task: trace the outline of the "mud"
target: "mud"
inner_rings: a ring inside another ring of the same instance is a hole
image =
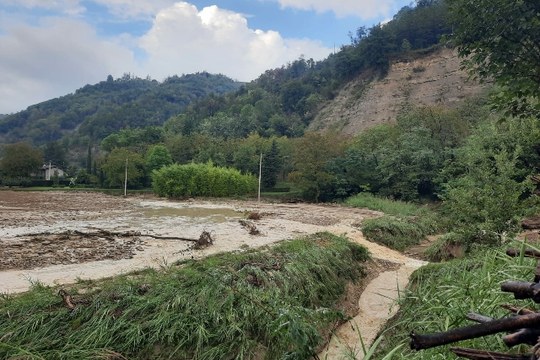
[[[102,278],[150,267],[166,267],[176,261],[188,258],[199,258],[220,252],[235,251],[268,245],[276,242],[322,231],[346,236],[351,240],[367,247],[375,260],[387,265],[374,270],[371,281],[357,304],[351,305],[369,325],[355,326],[359,319],[340,327],[321,358],[338,360],[346,350],[357,355],[358,335],[368,344],[374,339],[393,309],[393,301],[405,285],[412,270],[423,265],[422,261],[412,259],[398,252],[366,240],[356,226],[366,219],[381,216],[379,212],[362,209],[354,209],[331,205],[258,203],[253,201],[194,201],[170,201],[149,196],[122,198],[96,193],[74,192],[30,192],[0,191],[0,282],[0,293],[15,293],[27,291],[35,281],[48,285],[73,283],[79,280]],[[193,243],[179,238],[198,239],[203,232],[210,233],[214,244],[202,249],[193,249]],[[391,293],[380,296],[389,286]],[[254,226],[257,231],[251,228],[246,223]]]

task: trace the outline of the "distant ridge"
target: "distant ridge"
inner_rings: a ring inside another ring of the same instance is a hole
[[[30,106],[25,110],[14,114],[0,116],[0,142],[7,143],[26,141],[38,145],[62,139],[66,135],[91,138],[95,142],[114,132],[127,127],[132,128],[161,125],[170,117],[181,112],[192,102],[212,94],[220,95],[239,89],[242,84],[222,75],[216,75],[202,72],[200,73],[169,77],[162,82],[139,78],[126,73],[122,78],[114,79],[110,76],[106,80],[93,85],[86,85],[71,94]]]

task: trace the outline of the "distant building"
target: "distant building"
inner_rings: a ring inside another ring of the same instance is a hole
[[[56,175],[58,178],[62,178],[65,176],[65,172],[60,168],[56,165],[55,165],[50,162],[48,163],[50,164],[45,164],[43,165],[41,170],[40,177],[46,180],[52,180]]]

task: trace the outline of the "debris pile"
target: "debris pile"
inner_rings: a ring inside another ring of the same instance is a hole
[[[480,314],[470,313],[465,316],[469,319],[478,323],[478,324],[433,334],[417,334],[413,332],[410,334],[411,340],[410,344],[411,349],[418,350],[431,348],[469,339],[505,332],[502,340],[510,348],[522,344],[532,345],[532,351],[527,354],[509,354],[483,350],[464,348],[451,348],[452,352],[461,357],[469,359],[475,359],[508,360],[512,359],[529,360],[540,360],[540,312],[529,309],[506,304],[500,305],[511,312],[511,316],[500,319],[495,319]],[[524,250],[523,253],[515,249],[507,249],[507,255],[514,257],[521,256],[530,257],[538,259],[533,282],[513,281],[507,281],[501,284],[501,290],[514,294],[515,299],[531,299],[536,303],[540,303],[540,252],[535,250]]]

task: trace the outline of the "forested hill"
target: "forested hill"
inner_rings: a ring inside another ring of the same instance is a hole
[[[134,128],[163,124],[168,118],[181,112],[192,102],[212,94],[219,95],[238,89],[242,84],[222,75],[215,75],[203,72],[187,75],[170,77],[162,82],[149,79],[143,79],[126,74],[122,78],[114,79],[110,75],[107,80],[93,85],[87,85],[79,89],[74,93],[30,106],[26,110],[0,118],[0,142],[9,143],[23,140],[37,145],[59,140],[65,135],[76,133],[75,138],[99,140],[108,135],[123,128]]]

